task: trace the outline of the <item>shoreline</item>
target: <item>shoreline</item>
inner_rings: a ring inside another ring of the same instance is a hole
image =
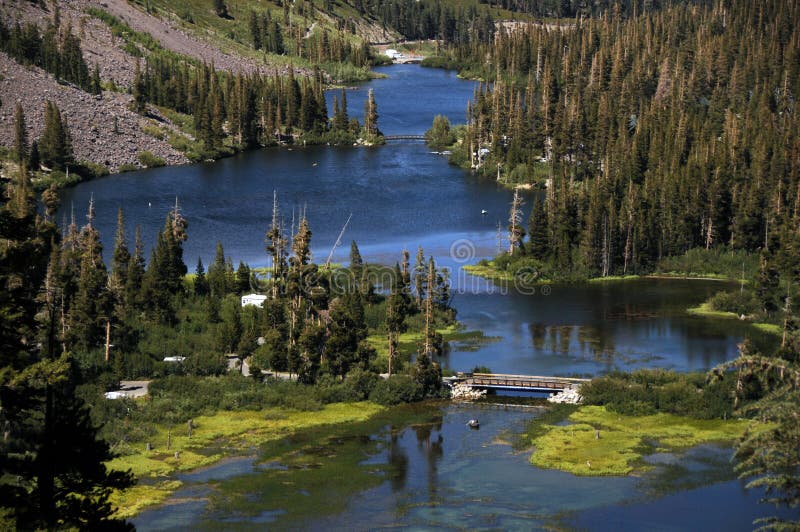
[[[149,442],[134,442],[137,448],[129,454],[115,458],[104,465],[110,469],[133,470],[137,483],[126,491],[112,493],[111,503],[117,507],[116,517],[131,518],[147,508],[161,504],[184,484],[174,476],[179,473],[195,472],[218,464],[224,460],[252,454],[253,449],[266,443],[276,441],[305,429],[367,421],[386,409],[372,402],[357,403],[332,403],[317,411],[291,411],[281,408],[268,408],[257,411],[252,410],[221,412],[195,418],[191,438],[182,426],[170,428],[159,425]],[[152,443],[151,451],[146,450],[146,443]]]
[[[536,285],[553,284],[577,285],[588,283],[602,283],[623,282],[646,279],[661,280],[687,280],[725,282],[734,283],[740,280],[706,274],[689,274],[676,272],[674,273],[657,273],[641,275],[635,274],[619,276],[593,277],[559,281],[547,279],[536,280],[531,283]],[[488,260],[485,264],[474,264],[461,266],[462,270],[471,275],[489,280],[510,282],[515,280],[514,273],[495,269],[492,260]],[[526,284],[531,282],[526,280]]]

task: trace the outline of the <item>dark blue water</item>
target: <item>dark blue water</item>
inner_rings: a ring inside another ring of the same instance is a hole
[[[434,117],[438,115],[445,115],[452,124],[463,124],[466,120],[468,101],[472,98],[476,83],[459,79],[454,71],[447,71],[436,69],[423,69],[416,65],[395,65],[373,69],[376,73],[388,76],[384,79],[378,79],[358,85],[356,89],[347,92],[348,113],[350,117],[355,116],[362,123],[364,106],[369,88],[374,90],[378,109],[380,130],[386,135],[420,135],[430,128]],[[341,100],[341,91],[326,91],[326,100],[329,113],[333,113],[333,95]]]

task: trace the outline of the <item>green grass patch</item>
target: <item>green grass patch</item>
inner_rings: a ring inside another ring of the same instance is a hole
[[[686,309],[686,312],[691,315],[702,317],[722,319],[733,319],[740,320],[740,316],[733,312],[714,310],[710,302],[706,301],[698,306]],[[750,322],[752,326],[760,331],[770,334],[778,335],[782,334],[782,327],[776,324],[759,322],[754,323]]]
[[[117,492],[112,495],[111,500],[112,504],[118,508],[116,517],[128,519],[134,516],[145,508],[157,505],[161,503],[182,486],[182,482],[175,480],[168,480],[150,484],[138,484],[131,488],[123,492]]]
[[[588,282],[593,283],[620,282],[632,280],[641,279],[641,276],[637,275],[624,275],[622,276],[614,276],[598,277],[589,279]]]
[[[656,451],[681,451],[704,443],[729,442],[741,436],[751,422],[744,420],[701,420],[661,413],[644,416],[626,416],[611,412],[600,406],[582,406],[568,417],[569,425],[549,425],[543,433],[531,439],[536,449],[530,460],[533,465],[544,468],[563,470],[580,476],[619,476],[642,472],[650,467],[642,462],[642,457]]]
[[[458,323],[435,329],[441,334],[444,342],[453,342],[469,344],[481,341],[492,341],[491,337],[485,337],[481,331],[467,331],[462,328]],[[417,351],[418,346],[423,340],[423,331],[408,331],[399,335],[398,342],[398,349],[401,355],[409,356]],[[377,352],[379,358],[388,358],[388,339],[385,333],[381,332],[374,332],[368,336],[366,340]]]
[[[106,465],[112,469],[131,470],[141,482],[128,492],[114,494],[113,501],[118,505],[120,515],[129,517],[149,505],[158,504],[179,487],[180,483],[166,482],[173,473],[212,465],[225,457],[292,434],[300,430],[327,425],[365,421],[384,409],[372,402],[331,404],[318,411],[300,412],[277,408],[272,408],[256,411],[232,411],[194,418],[191,439],[185,425],[169,428],[163,425],[158,426],[155,433],[149,440],[152,451],[146,451],[146,442],[136,442],[124,448],[129,454],[115,458]]]
[[[466,265],[462,266],[462,270],[474,276],[485,278],[490,280],[507,281],[513,281],[514,277],[512,272],[504,271],[495,267],[494,261],[481,261],[483,262],[473,265]]]
[[[711,306],[710,302],[704,302],[698,306],[687,309],[687,313],[696,316],[732,319],[737,319],[740,317],[732,312],[714,310]]]
[[[767,323],[752,323],[753,327],[763,332],[776,335],[781,335],[783,331],[780,325]]]

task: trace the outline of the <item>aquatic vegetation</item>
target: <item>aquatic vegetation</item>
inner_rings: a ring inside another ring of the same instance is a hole
[[[298,412],[275,408],[256,411],[232,411],[197,417],[193,421],[191,438],[186,427],[170,428],[160,425],[155,435],[147,442],[136,442],[136,448],[129,446],[125,449],[129,454],[116,458],[106,465],[113,469],[131,469],[141,483],[125,493],[115,494],[114,501],[119,507],[119,515],[131,516],[147,506],[159,503],[178,488],[180,483],[167,478],[174,473],[211,465],[225,457],[251,449],[270,441],[274,441],[305,429],[327,425],[365,421],[384,409],[380,406],[370,402],[357,403],[340,403],[328,405],[320,411]],[[148,442],[151,450],[145,449]]]
[[[382,436],[396,427],[434,425],[442,421],[441,411],[432,403],[417,403],[382,410],[369,418],[348,423],[308,426],[272,440],[261,446],[255,473],[234,476],[215,484],[208,496],[207,513],[220,514],[209,519],[209,523],[218,522],[218,518],[223,517],[227,527],[267,522],[274,528],[299,528],[304,522],[317,516],[337,514],[345,509],[351,496],[377,486],[389,479],[405,474],[402,463],[377,463],[369,459],[392,445],[391,438]]]
[[[687,309],[686,312],[691,315],[704,317],[724,319],[741,319],[735,312],[722,311],[713,309],[710,302],[706,301],[698,306]],[[779,325],[775,324],[759,322],[753,323],[751,321],[751,325],[761,331],[772,334],[781,334],[782,329]]]
[[[117,516],[123,518],[131,518],[145,508],[159,504],[166,500],[171,494],[182,486],[182,482],[175,480],[167,480],[150,484],[139,484],[123,492],[115,492],[111,498],[112,503],[118,508]]]
[[[578,409],[567,418],[572,424],[544,426],[544,433],[533,438],[532,443],[536,449],[531,458],[531,463],[539,467],[557,469],[584,476],[627,475],[643,471],[653,467],[641,461],[643,456],[659,450],[677,451],[690,448],[703,443],[730,442],[741,436],[751,422],[744,420],[701,420],[661,413],[643,416],[627,416],[614,413],[601,406],[585,406]]]

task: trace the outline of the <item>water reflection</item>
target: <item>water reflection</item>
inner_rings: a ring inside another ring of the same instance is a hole
[[[613,370],[628,370],[647,367],[658,367],[680,371],[705,370],[736,356],[741,339],[748,338],[762,349],[769,349],[776,339],[739,320],[717,320],[698,318],[688,315],[685,309],[697,305],[716,292],[726,288],[725,283],[684,280],[642,279],[628,282],[571,286],[553,285],[551,295],[526,296],[511,292],[506,295],[461,294],[457,300],[460,320],[470,329],[479,329],[488,336],[501,338],[473,352],[454,351],[444,360],[448,366],[460,370],[468,370],[476,366],[488,366],[495,372],[533,374],[592,375]]]
[[[594,478],[535,468],[528,463],[529,452],[516,452],[504,442],[508,433],[519,433],[533,413],[530,409],[496,408],[474,405],[409,406],[387,412],[390,423],[367,423],[333,429],[340,434],[328,437],[312,433],[266,447],[264,461],[276,460],[275,446],[281,449],[277,461],[317,464],[312,468],[267,468],[251,474],[226,475],[202,492],[206,499],[182,499],[196,486],[189,477],[185,488],[164,506],[145,512],[133,520],[140,530],[204,528],[209,529],[261,529],[265,523],[276,529],[334,530],[373,529],[385,527],[467,529],[486,528],[516,530],[559,527],[616,530],[620,525],[632,530],[684,527],[693,522],[712,524],[715,529],[735,530],[745,528],[753,518],[771,510],[758,504],[759,493],[742,490],[729,462],[730,450],[706,446],[677,457],[661,453],[648,460],[657,468],[640,478],[616,477]],[[464,422],[472,417],[481,419],[481,431],[468,430]]]
[[[387,448],[388,468],[388,475],[393,492],[400,492],[405,489],[408,472],[409,460],[403,445],[400,444],[400,433],[398,427],[392,426],[390,432]]]
[[[443,443],[444,439],[441,433],[443,417],[439,414],[436,421],[420,425],[416,425],[412,428],[416,436],[417,444],[418,449],[424,457],[426,466],[427,489],[429,498],[435,498],[437,490],[437,464],[443,458],[444,452]]]

